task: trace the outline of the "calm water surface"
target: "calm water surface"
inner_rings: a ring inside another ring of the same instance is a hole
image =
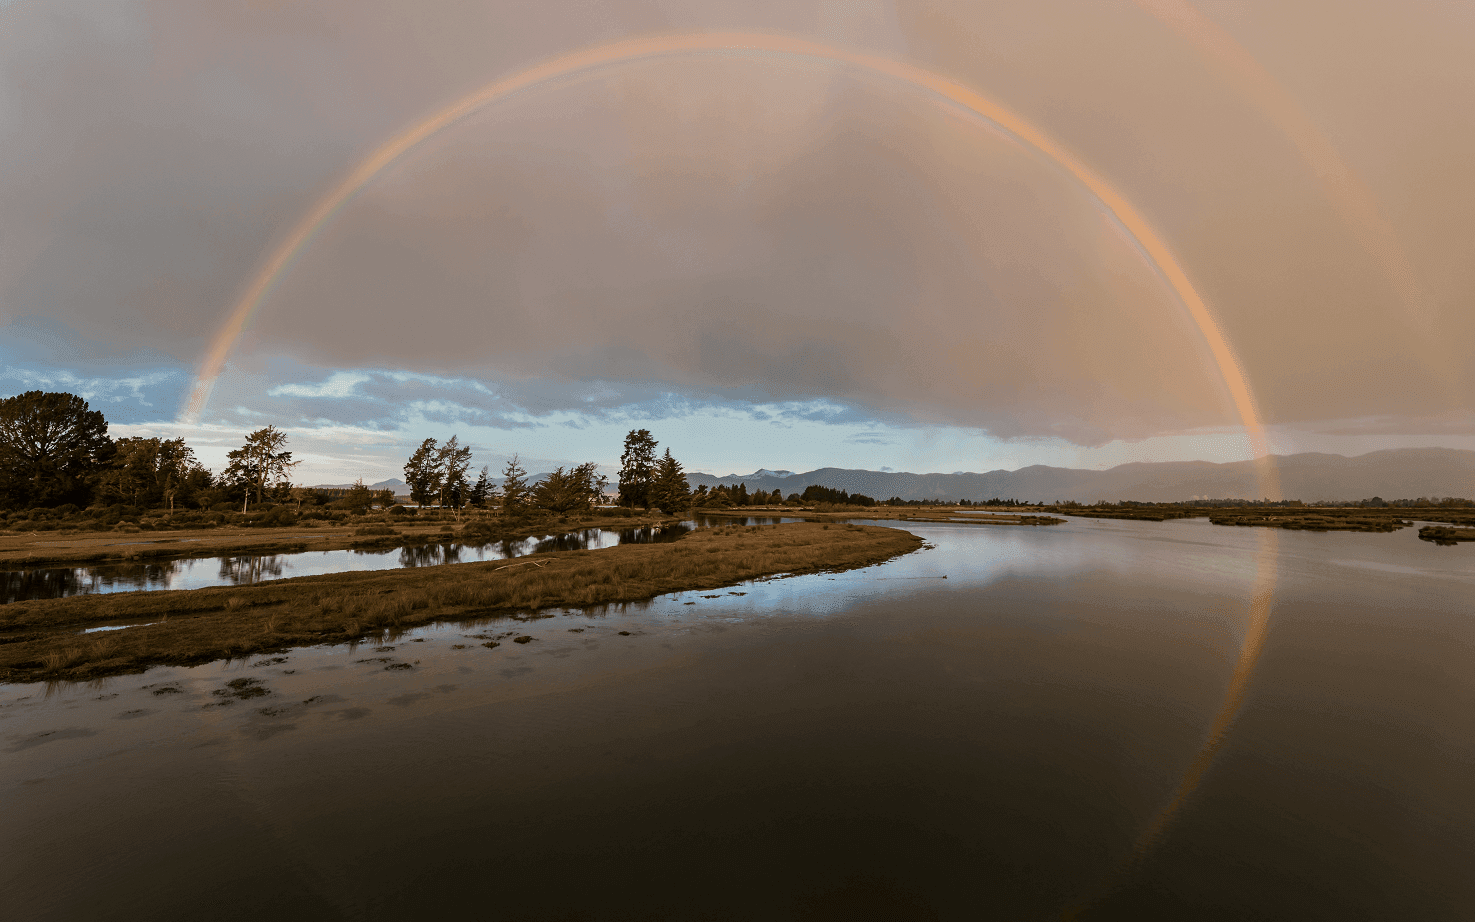
[[[400,548],[360,550],[348,549],[257,555],[237,555],[71,567],[0,571],[0,604],[16,601],[120,592],[195,589],[216,586],[248,585],[268,580],[353,571],[394,569],[513,558],[531,554],[610,548],[621,544],[670,542],[694,528],[737,521],[755,525],[761,521],[702,516],[693,521],[622,529],[591,528],[527,539],[477,543],[451,541]],[[764,525],[796,519],[761,520]],[[307,534],[289,537],[318,537]]]
[[[1073,907],[1085,919],[1469,919],[1475,902],[1475,547],[1433,547],[1413,534],[1278,533],[1277,576],[1266,639],[1236,718],[1211,764],[1151,845],[1140,844],[1203,747],[1241,653],[1264,531],[1188,522],[1075,521],[1048,529],[909,525],[934,546],[879,567],[663,597],[644,607],[419,630],[383,644],[302,649],[280,657],[157,670],[82,687],[0,686],[0,892],[15,919],[864,919],[1056,919]]]

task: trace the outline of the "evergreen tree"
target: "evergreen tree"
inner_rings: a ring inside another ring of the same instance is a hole
[[[688,483],[680,463],[673,458],[668,448],[661,460],[657,463],[654,482],[651,491],[651,500],[653,505],[668,513],[687,507],[692,502]]]
[[[287,440],[287,434],[270,425],[250,434],[242,448],[227,453],[230,461],[224,476],[227,481],[244,489],[242,512],[246,511],[251,491],[255,490],[258,502],[262,502],[268,481],[288,489],[287,476],[298,463],[291,460],[292,452],[283,450]]]
[[[176,497],[190,490],[190,478],[198,470],[203,472],[208,481],[208,471],[204,471],[196,460],[192,449],[187,446],[182,438],[162,441],[158,450],[156,472],[158,489],[172,514]]]
[[[649,509],[652,504],[651,490],[655,479],[655,460],[654,453],[658,443],[647,429],[630,430],[625,440],[621,462],[619,503],[625,506],[639,506]]]
[[[454,434],[437,453],[436,463],[441,475],[441,483],[439,493],[440,505],[453,507],[458,511],[465,502],[470,486],[465,476],[469,468],[472,449],[468,446],[460,447],[457,438]]]
[[[595,503],[603,491],[606,481],[604,476],[597,474],[597,465],[591,462],[575,467],[566,472],[559,466],[532,490],[532,501],[538,508],[559,513],[588,509]]]
[[[484,465],[477,480],[468,493],[468,504],[475,508],[485,508],[493,488],[489,478],[488,466]]]
[[[156,471],[161,442],[158,438],[125,437],[114,441],[115,450],[111,465],[98,478],[99,491],[106,499],[138,507],[150,505],[159,498],[155,495]]]
[[[412,500],[423,507],[438,499],[441,492],[443,477],[439,464],[439,453],[436,440],[428,437],[421,444],[407,462],[403,469]]]
[[[507,463],[503,472],[502,495],[502,503],[504,511],[514,514],[521,512],[526,504],[529,492],[526,480],[526,470],[521,466],[516,453]]]
[[[69,393],[32,391],[0,400],[0,507],[53,506],[68,503],[84,504],[89,501],[94,483],[112,457],[113,445],[107,434],[108,426],[101,412],[90,410],[85,399]]]

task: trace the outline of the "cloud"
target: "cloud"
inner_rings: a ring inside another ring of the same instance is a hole
[[[1047,4],[631,2],[515,5],[426,0],[411,17],[389,0],[328,0],[310,5],[125,0],[94,5],[10,4],[0,35],[0,319],[7,366],[73,383],[130,412],[172,411],[237,293],[281,233],[369,149],[445,102],[540,59],[596,42],[660,30],[760,28],[905,58],[988,93],[1056,137],[1150,216],[1212,307],[1272,425],[1414,431],[1461,432],[1475,379],[1474,242],[1474,23],[1452,5],[1360,0],[1331,6],[1248,3],[1216,14],[1359,169],[1415,263],[1437,340],[1431,348],[1276,126],[1159,23],[1129,8],[1083,0]],[[647,61],[533,89],[447,131],[387,170],[324,228],[252,320],[212,407],[382,429],[413,419],[526,431],[711,413],[745,403],[766,426],[879,424],[983,429],[995,437],[1097,446],[1236,425],[1216,369],[1196,330],[1131,242],[1061,170],[914,90],[841,69],[763,55]]]
[[[306,397],[343,398],[356,396],[357,385],[372,380],[371,376],[359,373],[347,372],[338,372],[333,374],[325,381],[319,384],[310,384],[306,383],[278,385],[267,392],[268,396],[275,397],[285,396]]]

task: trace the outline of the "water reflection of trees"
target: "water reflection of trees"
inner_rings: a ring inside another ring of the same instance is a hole
[[[174,560],[150,563],[120,564],[92,567],[36,569],[0,572],[0,598],[5,603],[119,591],[169,588],[179,567]]]
[[[219,578],[233,585],[250,585],[265,579],[281,578],[284,566],[284,562],[281,555],[249,555],[218,558],[219,564]]]
[[[693,531],[694,525],[684,522],[653,526],[645,526],[623,529],[619,533],[619,544],[644,544],[672,542]]]
[[[461,563],[468,548],[484,559],[512,559],[534,554],[600,549],[621,544],[642,544],[672,542],[700,527],[740,524],[776,524],[782,520],[776,517],[699,517],[692,521],[617,530],[592,528],[548,536],[483,543],[445,543],[408,546],[398,549],[398,565],[407,569]],[[38,569],[0,572],[0,598],[4,603],[119,591],[170,588],[185,567],[194,564],[194,560],[115,564],[92,567]],[[217,558],[220,585],[246,585],[283,576],[287,555],[243,555]],[[386,556],[394,551],[358,551],[352,553]],[[392,568],[389,559],[383,569]]]
[[[699,527],[747,526],[768,525],[774,525],[805,521],[801,518],[777,516],[735,516],[698,514],[693,516],[692,522]]]
[[[425,567],[459,563],[462,545],[449,543],[445,544],[436,544],[414,545],[401,548],[399,557],[401,566],[405,568]]]

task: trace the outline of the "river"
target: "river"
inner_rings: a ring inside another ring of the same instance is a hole
[[[74,686],[0,685],[0,881],[8,918],[23,919],[929,919],[1296,919],[1468,919],[1475,900],[1475,547],[1434,547],[1408,530],[1387,534],[1279,532],[1179,522],[1076,520],[1049,528],[907,525],[932,547],[865,571],[770,580],[597,612],[560,611],[536,620],[434,625],[377,645],[305,648],[280,656],[171,669]]]

